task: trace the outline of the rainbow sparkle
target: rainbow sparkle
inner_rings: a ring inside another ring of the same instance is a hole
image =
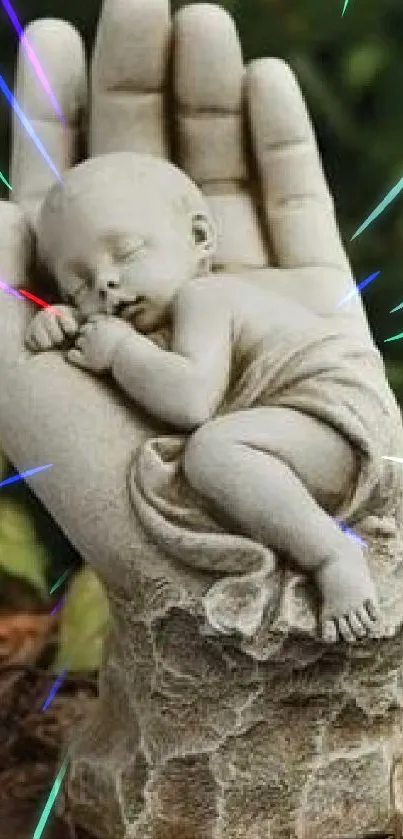
[[[351,241],[358,237],[371,223],[379,217],[382,213],[402,191],[403,187],[403,176],[398,182],[387,194],[358,229],[352,237]]]
[[[19,293],[42,307],[51,309],[55,314],[61,315],[61,312],[51,304],[45,301],[28,291],[20,288]]]
[[[61,686],[67,674],[67,670],[65,668],[55,680],[45,701],[42,707],[42,711],[45,711],[49,706],[53,700],[57,692]]]
[[[354,296],[358,295],[359,291],[360,291],[376,278],[381,272],[377,271],[369,276],[358,285],[353,287],[349,293],[339,302],[337,308],[341,306],[349,300]]]
[[[399,340],[403,338],[403,333],[400,333],[396,335],[384,340],[385,343],[394,341]]]
[[[65,602],[66,598],[62,598],[56,605],[51,612],[50,615],[53,616],[62,608]]]
[[[11,286],[6,283],[0,279],[0,288],[5,291],[15,296],[19,299],[24,300],[24,298],[22,294]]]
[[[0,483],[0,487],[2,487],[16,482],[51,467],[54,464],[48,464],[43,466],[37,467],[18,474],[4,480]]]
[[[12,191],[12,187],[11,186],[3,174],[0,171],[0,180],[7,186],[10,191]]]
[[[47,801],[33,836],[33,839],[41,839],[42,835],[60,789],[69,764],[69,757],[66,757],[59,771],[51,790]]]
[[[339,526],[342,531],[345,532],[353,538],[360,542],[365,547],[367,543],[354,531],[346,525],[346,523],[338,519],[335,519],[335,520]]]
[[[54,93],[37,57],[25,34],[15,11],[8,0],[0,0],[2,5],[9,17],[20,39],[20,43],[27,55],[39,80],[41,83],[61,121],[65,124],[63,113]]]
[[[40,139],[34,129],[30,122],[22,110],[16,99],[6,83],[2,75],[0,73],[0,89],[13,109],[24,128],[37,147],[46,162],[59,181],[62,182],[62,178]]]
[[[8,284],[1,280],[0,281],[0,288],[5,291],[15,296],[19,299],[24,300],[26,297],[42,307],[51,309],[54,313],[60,316],[61,312],[57,308],[28,291],[21,288],[17,290]]]
[[[68,577],[72,570],[72,568],[70,567],[62,573],[62,574],[58,579],[53,585],[49,593],[52,594],[61,586]]]

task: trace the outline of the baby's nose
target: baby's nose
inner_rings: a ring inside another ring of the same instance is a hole
[[[114,289],[119,287],[120,281],[118,272],[108,270],[108,271],[97,272],[95,283],[96,281],[96,287],[101,297],[105,297],[109,289]]]

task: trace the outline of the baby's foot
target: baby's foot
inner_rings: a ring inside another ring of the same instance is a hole
[[[321,624],[323,640],[329,643],[337,642],[339,636],[349,644],[368,637],[381,637],[389,634],[382,624],[375,587],[372,581],[366,560],[360,546],[347,543],[344,551],[334,558],[325,561],[315,575],[323,600]]]
[[[237,632],[246,637],[252,637],[261,626],[265,613],[272,601],[276,600],[277,587],[272,577],[258,573],[253,573],[244,576],[224,578],[210,588],[204,598],[204,605],[208,623],[216,630],[222,634],[230,634]]]

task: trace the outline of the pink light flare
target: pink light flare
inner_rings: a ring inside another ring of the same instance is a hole
[[[39,61],[32,47],[29,42],[21,24],[9,0],[0,0],[0,1],[16,31],[19,37],[21,45],[25,51],[37,76],[49,98],[57,114],[64,125],[66,125],[62,110]]]
[[[37,304],[45,308],[49,308],[56,314],[60,316],[61,312],[57,308],[28,291],[23,289],[19,289],[18,291],[0,279],[0,289],[1,289],[15,296],[19,299],[24,300],[28,298]]]

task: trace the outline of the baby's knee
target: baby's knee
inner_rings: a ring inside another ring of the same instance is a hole
[[[200,489],[208,479],[214,466],[218,464],[219,457],[225,443],[221,428],[217,422],[213,420],[199,427],[190,437],[187,442],[184,452],[183,461],[183,468],[186,476],[190,482],[195,488]]]

